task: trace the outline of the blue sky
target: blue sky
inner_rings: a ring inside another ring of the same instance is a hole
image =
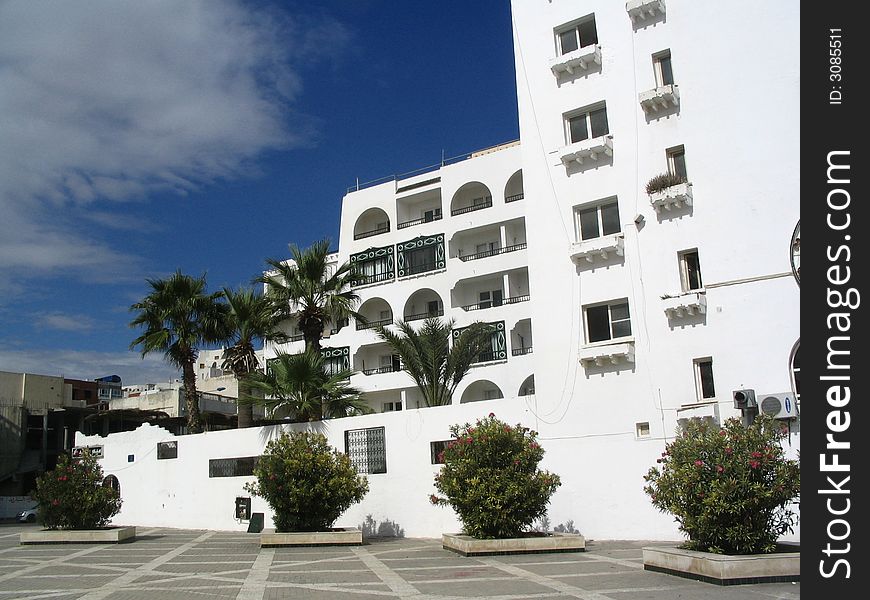
[[[127,349],[136,332],[128,327],[130,305],[145,294],[147,277],[163,277],[178,268],[189,274],[207,273],[210,289],[247,284],[262,268],[266,257],[285,258],[289,241],[304,246],[325,236],[337,240],[341,199],[349,185],[426,166],[448,157],[518,138],[509,2],[408,2],[345,0],[315,2],[218,0],[62,3],[33,0],[0,1],[0,370],[33,372],[89,379],[117,373],[128,383],[165,380],[176,375],[159,357],[144,359]]]

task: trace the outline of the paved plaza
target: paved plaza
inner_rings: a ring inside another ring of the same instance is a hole
[[[437,539],[374,539],[362,547],[259,549],[257,534],[139,527],[135,542],[116,545],[54,545],[18,546],[18,534],[37,525],[4,525],[0,527],[0,600],[25,599],[142,600],[227,598],[250,600],[291,598],[364,600],[396,597],[420,600],[470,600],[480,598],[507,600],[569,598],[592,600],[693,599],[765,600],[774,599],[794,600],[800,597],[800,584],[780,583],[722,587],[642,570],[641,548],[648,542],[588,541],[586,553],[465,558],[442,549]]]

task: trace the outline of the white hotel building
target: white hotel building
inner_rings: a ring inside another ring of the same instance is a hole
[[[343,199],[337,262],[351,261],[372,280],[356,288],[362,300],[359,311],[372,323],[419,320],[430,314],[455,319],[457,329],[478,320],[496,324],[492,348],[461,383],[450,407],[421,408],[416,387],[372,329],[351,321],[322,341],[332,356],[360,372],[352,378],[377,414],[333,420],[324,424],[331,442],[369,469],[370,492],[362,506],[352,508],[342,522],[357,524],[368,514],[400,523],[408,536],[434,536],[457,527],[451,511],[427,505],[434,472],[432,442],[449,439],[449,427],[490,413],[536,429],[547,453],[544,466],[563,478],[549,510],[552,525],[573,521],[585,536],[598,538],[673,539],[679,535],[671,517],[655,512],[643,492],[643,479],[684,417],[737,417],[732,391],[752,389],[763,406],[789,424],[791,451],[799,445],[796,354],[799,346],[799,288],[790,266],[792,235],[799,218],[799,117],[798,7],[794,3],[737,1],[726,6],[688,0],[512,0],[520,139],[419,174],[352,189]],[[252,456],[262,451],[263,435],[239,431],[207,433],[195,452],[210,456]],[[132,521],[197,526],[196,517],[154,519],[125,506]],[[648,195],[647,181],[668,171],[687,181]],[[241,492],[241,485],[209,479],[201,493],[217,497]],[[212,516],[198,510],[198,519],[222,520],[223,507]],[[303,349],[301,337],[283,349],[291,353]],[[236,453],[228,454],[226,436],[235,435]]]

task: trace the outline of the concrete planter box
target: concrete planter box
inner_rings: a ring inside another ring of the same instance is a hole
[[[545,536],[533,536],[518,538],[494,539],[477,539],[467,535],[459,534],[442,534],[442,547],[465,556],[500,555],[538,553],[577,552],[585,551],[585,540],[583,536],[578,534],[568,534],[552,532]]]
[[[264,529],[260,535],[260,547],[326,546],[336,546],[363,545],[362,531],[357,528],[338,528],[330,531],[312,532],[288,532],[278,533],[273,529]]]
[[[135,539],[136,527],[114,527],[105,529],[91,530],[46,530],[20,533],[20,545],[37,544],[97,544],[131,542]]]
[[[726,555],[686,550],[675,547],[651,547],[643,548],[644,569],[722,585],[800,581],[800,553],[797,547],[781,546],[782,550],[772,554],[754,555]]]

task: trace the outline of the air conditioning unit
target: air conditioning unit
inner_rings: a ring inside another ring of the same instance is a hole
[[[743,390],[737,390],[732,392],[732,395],[735,409],[745,409],[752,408],[757,406],[756,401],[755,391],[751,389],[745,389]]]
[[[762,395],[758,403],[761,413],[772,416],[777,419],[790,419],[798,417],[798,410],[794,395],[790,393],[782,393],[778,394],[772,394]]]

